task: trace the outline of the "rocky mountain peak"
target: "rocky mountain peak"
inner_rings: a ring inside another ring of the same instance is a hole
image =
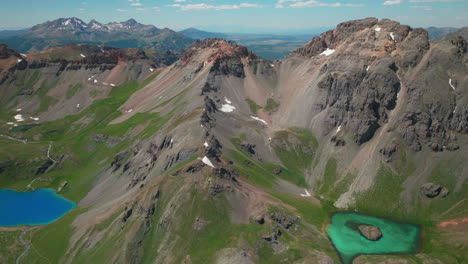
[[[387,19],[378,20],[377,18],[366,18],[364,19],[354,20],[341,23],[334,29],[328,31],[310,40],[307,44],[293,52],[292,56],[296,55],[308,57],[316,56],[321,54],[328,49],[329,50],[333,50],[343,43],[347,43],[362,42],[366,41],[372,44],[378,41],[388,41],[388,46],[392,46],[392,43],[397,43],[402,41],[412,30],[409,26],[403,25],[395,21]],[[381,32],[387,34],[378,34]]]
[[[4,44],[0,44],[0,59],[4,59],[8,58],[12,56],[21,57],[21,55],[15,51],[11,49],[6,45]]]
[[[135,25],[140,24],[134,19],[132,18],[124,22],[124,24],[131,25]]]
[[[233,41],[227,41],[223,39],[217,38],[208,38],[210,39],[200,40],[194,43],[191,47],[187,49],[181,61],[188,61],[194,58],[200,57],[198,56],[203,53],[208,53],[208,57],[205,61],[209,62],[214,61],[225,58],[233,58],[254,57],[256,56],[245,47],[240,45]]]

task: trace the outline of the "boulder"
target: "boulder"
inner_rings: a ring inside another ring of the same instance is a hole
[[[421,186],[421,191],[424,196],[431,199],[436,198],[444,198],[449,194],[449,190],[446,187],[439,184],[429,183],[427,183]]]
[[[278,175],[282,173],[282,171],[280,167],[277,167],[273,169],[273,173],[276,175]]]
[[[367,239],[372,241],[376,241],[382,238],[382,234],[379,228],[375,226],[369,225],[358,225],[358,229],[360,234]]]

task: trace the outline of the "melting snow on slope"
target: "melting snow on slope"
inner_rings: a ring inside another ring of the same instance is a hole
[[[449,84],[453,90],[455,90],[455,86],[452,84],[452,80],[450,77],[449,82]]]
[[[266,125],[268,125],[268,123],[264,120],[254,116],[249,116],[253,119],[259,121],[265,124]]]
[[[116,85],[112,83],[111,82],[110,86],[115,87]]]
[[[95,83],[99,82],[95,79],[94,82]]]
[[[16,123],[12,122],[7,122],[8,125],[14,125]]]
[[[133,111],[133,110],[134,109],[130,109],[125,112],[130,113]]]
[[[304,188],[305,194],[300,194],[300,196],[305,197],[310,197],[311,195],[306,188],[305,190]]]
[[[79,55],[83,58],[87,57],[85,55],[81,54]]]
[[[18,63],[22,62],[22,59],[18,59],[17,61]]]
[[[380,32],[381,30],[381,28],[379,27],[377,28],[375,28],[376,33],[377,32]]]
[[[23,109],[19,108],[15,110],[17,111],[18,112],[19,112]]]
[[[213,168],[215,168],[211,161],[205,156],[202,160],[202,162],[209,166]]]
[[[328,56],[334,53],[335,51],[334,49],[330,49],[328,48],[319,55],[322,55]]]
[[[370,68],[370,66],[367,66],[366,71],[368,72]]]
[[[152,68],[150,68],[150,71],[153,72],[155,70]]]
[[[24,121],[23,116],[20,114],[18,114],[14,116],[14,118],[17,122],[21,122]]]
[[[33,120],[38,121],[39,119],[40,118],[34,117],[29,117]]]
[[[223,104],[220,110],[223,112],[231,112],[235,110],[236,108],[233,106],[229,104]]]
[[[206,147],[210,146],[209,145],[205,140],[204,145]]]
[[[341,125],[339,125],[336,132],[337,133],[341,131]]]
[[[390,34],[390,38],[391,37],[393,41],[395,41],[395,37],[393,32],[391,32]]]
[[[228,99],[225,97],[224,98],[225,102],[229,104],[233,103]]]
[[[80,104],[77,104],[76,107],[79,108],[80,106]]]

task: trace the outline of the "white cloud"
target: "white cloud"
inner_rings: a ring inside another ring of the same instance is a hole
[[[138,2],[133,2],[135,3],[131,3],[130,6],[142,6],[142,4]]]
[[[278,0],[278,1],[275,6],[277,8],[283,8],[287,7],[292,8],[298,8],[319,7],[361,7],[365,5],[361,4],[357,4],[343,3],[336,2],[338,3],[327,3],[314,0]]]
[[[410,3],[435,3],[452,2],[460,2],[465,0],[409,0]],[[388,0],[383,2],[383,5],[395,5],[403,3],[403,0]]]
[[[262,7],[261,5],[248,3],[242,3],[234,5],[214,5],[202,3],[198,4],[187,4],[183,5],[181,4],[177,4],[167,5],[170,7],[174,7],[178,8],[183,11],[192,10],[205,10],[209,9],[218,10],[228,10],[244,8],[251,8]]]
[[[121,12],[125,12],[128,10],[122,9],[118,8],[120,9],[116,9],[116,11]]]
[[[383,1],[383,5],[393,5],[400,4],[404,1],[402,0],[388,0],[384,2]]]

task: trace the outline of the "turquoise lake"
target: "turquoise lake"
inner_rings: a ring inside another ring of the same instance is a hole
[[[339,212],[333,214],[329,225],[327,228],[327,234],[338,252],[343,263],[350,264],[354,258],[360,255],[407,254],[417,253],[420,248],[420,228],[415,225],[397,222],[382,218],[348,212]],[[371,241],[362,236],[355,227],[361,224],[377,226],[382,231],[382,238],[377,241]]]
[[[48,189],[40,189],[30,192],[19,192],[7,189],[0,189],[0,226],[34,225],[39,225],[48,224],[58,219],[70,210],[76,206],[76,204],[56,194],[54,190]]]

